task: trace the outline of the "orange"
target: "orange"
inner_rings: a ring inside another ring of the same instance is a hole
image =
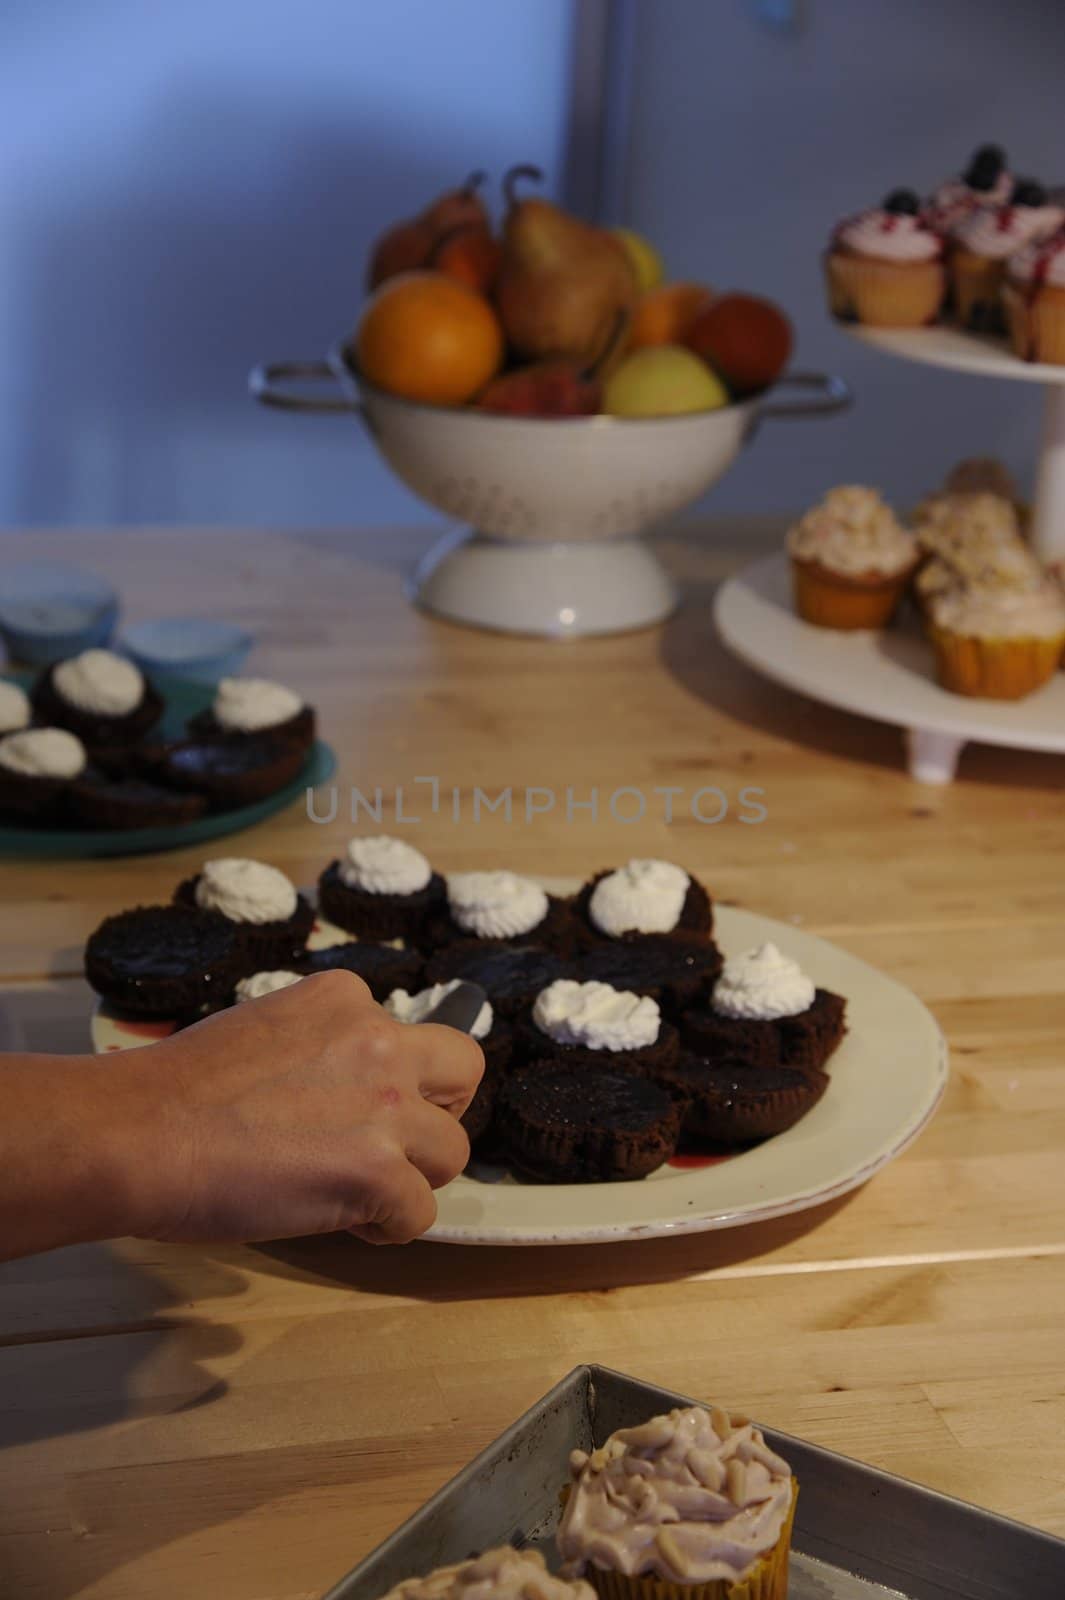
[[[460,405],[471,399],[498,372],[504,353],[503,333],[494,311],[483,296],[448,275],[433,271],[413,271],[391,278],[376,291],[365,308],[355,334],[354,347],[358,369],[372,383],[405,399],[439,405]]]
[[[678,282],[657,287],[643,294],[636,305],[628,345],[629,349],[666,344],[683,343],[688,330],[699,315],[709,307],[713,298],[712,291],[703,285],[690,282]]]

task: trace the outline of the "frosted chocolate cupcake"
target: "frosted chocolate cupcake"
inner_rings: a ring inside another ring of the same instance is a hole
[[[760,1430],[745,1418],[731,1417],[718,1407],[681,1407],[633,1428],[618,1430],[590,1455],[578,1449],[570,1455],[572,1483],[556,1540],[566,1576],[586,1576],[604,1600],[675,1600],[680,1594],[701,1600],[786,1600],[789,1546],[797,1487],[788,1464],[767,1445]]]
[[[416,945],[425,943],[429,921],[445,904],[445,884],[441,875],[434,873],[426,857],[404,841],[386,836],[351,838],[343,859],[333,861],[319,879],[318,892],[319,908],[323,916],[340,928],[361,938],[383,942],[398,938]]]
[[[533,1550],[520,1551],[507,1547],[487,1551],[464,1562],[439,1568],[422,1577],[405,1579],[388,1591],[382,1600],[594,1600],[594,1591],[585,1582],[565,1580],[551,1575],[541,1554]]]
[[[881,205],[845,219],[834,229],[824,262],[830,313],[839,319],[887,329],[917,327],[934,322],[940,312],[947,286],[943,238],[921,213],[918,197],[910,190],[895,190]]]
[[[797,963],[769,942],[726,961],[707,1005],[684,1012],[680,1025],[684,1047],[713,1064],[770,1067],[782,1065],[810,1073],[822,1069],[845,1035],[845,999],[815,985]]]
[[[19,685],[9,680],[0,679],[0,737],[27,729],[32,721],[32,708],[29,698]]]
[[[17,731],[0,738],[0,812],[21,821],[48,824],[59,820],[73,783],[86,771],[88,756],[78,737],[65,730],[47,727]]]
[[[71,731],[90,749],[124,747],[137,743],[160,720],[164,707],[162,698],[131,660],[107,650],[94,648],[47,668],[34,686],[32,697],[37,716],[42,722]]]
[[[220,679],[211,708],[190,720],[189,731],[196,738],[240,738],[268,735],[295,743],[305,750],[313,744],[316,730],[315,714],[295,691],[270,680],[251,677],[233,677]]]
[[[237,954],[236,927],[220,915],[181,905],[139,907],[105,919],[86,942],[85,973],[90,986],[120,1013],[133,1016],[171,1019],[196,1016],[225,1002],[233,987]]]
[[[821,627],[845,630],[879,628],[888,625],[920,560],[916,538],[900,524],[891,509],[874,489],[860,486],[835,487],[789,531],[786,544],[791,560],[796,610],[803,620]]]
[[[175,893],[175,902],[219,914],[234,925],[239,960],[244,974],[266,969],[292,969],[303,954],[314,920],[313,908],[283,873],[265,863],[241,858],[219,858],[205,862],[198,875],[181,883]]]
[[[566,956],[574,943],[571,908],[566,901],[550,895],[536,882],[508,871],[480,871],[448,875],[445,905],[431,918],[428,928],[429,945],[437,949],[458,941],[475,939],[484,947],[520,944],[539,946]]]
[[[305,975],[288,969],[276,969],[260,971],[239,980],[234,987],[234,1003],[241,1004],[284,990],[300,982]]]
[[[413,993],[401,988],[390,993],[383,1002],[384,1009],[399,1022],[414,1024],[424,1022],[442,1001],[459,986],[461,980],[457,979],[433,985]],[[495,1015],[491,1002],[485,1001],[470,1031],[472,1036],[482,1047],[485,1058],[486,1071],[498,1073],[505,1069],[510,1059],[512,1044],[510,1029]]]
[[[574,903],[574,913],[585,945],[625,939],[638,942],[646,935],[694,934],[709,938],[714,918],[710,898],[703,886],[676,864],[656,859],[632,859],[622,868],[598,872],[579,892]]]
[[[606,983],[559,979],[539,993],[530,1013],[515,1024],[516,1057],[523,1062],[548,1061],[578,1069],[596,1066],[647,1074],[676,1060],[680,1045],[676,1029],[662,1019],[658,1003],[650,997],[616,989]]]

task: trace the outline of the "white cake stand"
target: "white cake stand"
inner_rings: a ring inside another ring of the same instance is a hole
[[[1039,383],[1044,386],[1044,423],[1032,527],[1033,548],[1047,562],[1065,559],[1065,366],[1027,362],[1016,356],[1005,340],[978,336],[957,328],[937,327],[908,330],[876,330],[849,323],[845,330],[871,347],[904,359],[978,376]]]

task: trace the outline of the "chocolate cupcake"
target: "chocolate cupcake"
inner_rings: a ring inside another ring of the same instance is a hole
[[[727,961],[706,1005],[686,1010],[680,1021],[683,1045],[710,1060],[762,1067],[781,1065],[812,1072],[822,1069],[845,1035],[845,1000],[832,992],[817,988],[796,963],[769,943]]]
[[[68,731],[56,728],[24,729],[0,738],[0,813],[21,823],[45,825],[61,820],[71,786],[87,768],[87,753],[80,740]]]
[[[305,764],[305,751],[294,742],[267,735],[249,736],[243,738],[192,739],[175,742],[158,750],[154,766],[154,775],[158,781],[183,791],[203,793],[213,811],[227,811],[254,804],[276,793],[296,779]]]
[[[799,1121],[823,1095],[831,1080],[823,1071],[805,1071],[782,1065],[763,1066],[729,1063],[683,1053],[677,1062],[661,1070],[656,1080],[666,1089],[676,1091],[683,1105],[682,1137],[728,1146],[753,1142],[783,1132]]]
[[[599,1067],[648,1075],[676,1060],[680,1048],[676,1028],[662,1020],[658,1004],[653,998],[615,989],[608,984],[560,978],[539,993],[530,1012],[515,1023],[515,1052],[520,1062],[550,1061],[576,1069]]]
[[[263,970],[293,969],[305,953],[306,942],[315,920],[312,906],[283,873],[261,862],[238,858],[219,858],[205,862],[199,874],[181,883],[175,892],[175,903],[221,914],[235,929],[239,976]]]
[[[97,747],[124,747],[138,742],[162,718],[164,699],[131,661],[109,650],[93,648],[48,667],[33,686],[32,699],[39,720],[72,732],[91,750]]]
[[[473,1099],[460,1120],[470,1142],[471,1150],[477,1153],[494,1153],[496,1141],[492,1134],[495,1110],[503,1075],[498,1071],[490,1069],[486,1060],[485,1069]]]
[[[207,800],[200,794],[175,792],[136,777],[111,777],[92,765],[71,788],[68,809],[72,820],[86,827],[104,830],[122,830],[184,825],[197,820],[207,813]]]
[[[427,930],[430,947],[437,950],[456,942],[475,939],[485,948],[509,945],[536,945],[565,957],[572,951],[574,936],[571,909],[568,901],[550,895],[535,881],[507,871],[479,871],[449,875],[447,882],[446,905],[431,919]]]
[[[334,970],[347,970],[359,976],[368,986],[375,1000],[381,1002],[395,989],[415,990],[420,986],[423,972],[422,957],[415,950],[397,949],[391,945],[352,940],[320,950],[308,950],[297,964],[305,974]]]
[[[672,1096],[656,1082],[625,1072],[590,1066],[577,1071],[543,1061],[511,1074],[502,1085],[497,1106],[496,1125],[509,1161],[526,1174],[542,1181],[561,1183],[613,1182],[642,1178],[665,1163],[675,1151],[681,1114]]]
[[[258,971],[238,980],[234,987],[232,999],[234,1004],[243,1004],[289,988],[302,981],[306,974],[289,969],[271,969]]]
[[[481,1045],[485,1059],[485,1072],[500,1075],[509,1064],[512,1048],[512,1037],[510,1028],[494,1015],[492,1005],[487,1001],[482,1007],[470,1032],[473,1038]],[[461,980],[455,979],[447,982],[436,984],[413,993],[401,988],[390,993],[383,1002],[384,1009],[397,1020],[409,1024],[423,1023],[441,1002],[458,987]]]
[[[625,938],[636,939],[646,935],[664,935],[683,932],[709,938],[713,924],[712,904],[705,888],[674,863],[651,859],[633,859],[623,868],[598,872],[579,892],[574,903],[575,918],[586,945]]]
[[[428,922],[445,905],[445,879],[433,872],[429,862],[419,851],[404,841],[386,836],[351,838],[343,860],[334,860],[319,878],[318,897],[320,913],[336,926],[359,937],[382,942],[398,938],[419,946],[426,941]]]
[[[484,989],[498,1015],[512,1020],[531,1007],[538,993],[560,977],[575,975],[570,963],[552,952],[534,945],[494,943],[474,939],[457,941],[438,950],[425,965],[426,982],[439,983],[455,978],[476,983]]]
[[[664,1015],[673,1020],[708,992],[721,971],[723,957],[712,940],[701,935],[677,933],[630,935],[595,946],[579,959],[579,974],[583,979],[609,983],[616,988],[650,996],[659,1002]]]
[[[305,752],[313,745],[316,732],[315,712],[293,691],[269,680],[247,677],[232,677],[220,679],[212,706],[189,721],[188,728],[192,738],[205,740],[257,738],[267,735],[296,745]]]
[[[172,1018],[194,1014],[231,992],[237,952],[236,927],[219,914],[179,905],[140,907],[107,918],[89,938],[85,953],[85,975],[91,987],[121,1013],[139,1017]]]
[[[24,690],[16,683],[7,679],[0,678],[0,737],[26,729],[30,726],[33,716],[31,703]]]

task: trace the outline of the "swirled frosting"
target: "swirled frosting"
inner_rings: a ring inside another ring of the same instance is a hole
[[[296,716],[303,708],[303,701],[295,692],[273,681],[250,677],[230,677],[219,680],[212,708],[215,719],[222,728],[236,732],[256,732],[279,726]]]
[[[548,896],[541,886],[530,880],[508,871],[479,871],[452,875],[446,880],[450,915],[457,926],[478,938],[510,938],[531,932],[546,918],[549,907]]]
[[[59,663],[52,670],[52,683],[55,690],[69,705],[87,713],[108,716],[123,716],[137,708],[143,699],[145,688],[143,675],[131,661],[108,650],[94,648]]]
[[[833,489],[790,530],[787,537],[788,551],[798,560],[815,561],[833,571],[851,576],[866,573],[893,577],[915,564],[918,553],[916,540],[898,521],[891,509],[874,489],[860,486],[842,486]]]
[[[18,684],[5,680],[0,680],[0,734],[12,733],[27,728],[31,720],[32,712],[29,698]]]
[[[834,245],[853,255],[900,263],[918,263],[938,259],[943,253],[943,241],[923,217],[873,208],[846,219],[837,226],[834,236]]]
[[[1007,269],[1009,277],[1019,282],[1037,286],[1048,285],[1065,288],[1065,230],[1046,240],[1030,242],[1009,258]]]
[[[1014,174],[1003,168],[990,189],[974,189],[961,177],[948,180],[933,193],[924,211],[935,228],[947,229],[961,217],[980,207],[1005,205],[1011,197],[1015,183]]]
[[[559,979],[540,991],[533,1005],[532,1020],[538,1029],[557,1044],[616,1052],[653,1045],[658,1039],[660,1028],[660,1009],[655,999],[619,990],[604,982]]]
[[[298,902],[297,891],[288,878],[272,866],[252,860],[237,858],[217,858],[204,863],[195,888],[195,902],[201,909],[218,911],[233,921],[257,925],[278,921],[286,921],[294,915]]]
[[[488,1551],[463,1563],[442,1567],[425,1576],[405,1579],[389,1591],[382,1600],[595,1600],[595,1591],[585,1581],[569,1581],[549,1573],[542,1555],[536,1550],[519,1551],[508,1547]]]
[[[1065,220],[1065,211],[1055,205],[1027,206],[1008,204],[998,206],[980,206],[968,211],[955,222],[951,229],[951,239],[973,254],[995,260],[1006,258],[1031,241],[1045,240],[1060,228]]]
[[[556,1540],[566,1575],[580,1576],[589,1566],[630,1576],[644,1575],[675,1583],[739,1581],[773,1548],[785,1525],[793,1492],[790,1466],[767,1445],[759,1429],[748,1421],[732,1420],[720,1409],[695,1406],[674,1410],[636,1427],[620,1430],[589,1455],[578,1449],[569,1458],[573,1482]]]
[[[815,985],[794,960],[786,956],[770,941],[727,960],[714,986],[711,1003],[714,1012],[724,1017],[763,1020],[793,1016],[805,1011],[812,1005],[815,995]]]
[[[592,923],[602,932],[611,937],[619,937],[627,932],[656,933],[673,931],[678,924],[690,884],[690,877],[683,869],[669,862],[653,859],[633,859],[625,866],[601,878],[591,894],[588,911]]]
[[[389,836],[353,837],[347,847],[346,858],[339,867],[339,877],[345,885],[365,893],[403,896],[419,892],[430,882],[432,868],[425,856],[404,841]]]
[[[443,983],[439,983],[413,994],[403,989],[394,990],[384,1001],[384,1009],[398,1021],[415,1024],[423,1022],[442,1001],[460,985],[461,980],[455,979]],[[470,1032],[476,1040],[484,1039],[492,1029],[494,1016],[491,1004],[487,1000],[480,1010]]]
[[[235,987],[235,996],[238,1003],[254,1000],[290,987],[302,980],[303,975],[286,969],[278,969],[259,972],[238,981]]]
[[[51,728],[19,730],[0,739],[0,765],[9,771],[23,776],[67,780],[73,780],[83,772],[87,764],[86,752],[80,740],[65,730]]]
[[[934,597],[931,603],[932,619],[935,625],[955,634],[985,639],[1014,638],[1052,638],[1065,635],[1065,601],[1058,586],[1049,578],[1043,578],[1038,584],[1027,587],[1008,587],[958,586],[946,589]]]

